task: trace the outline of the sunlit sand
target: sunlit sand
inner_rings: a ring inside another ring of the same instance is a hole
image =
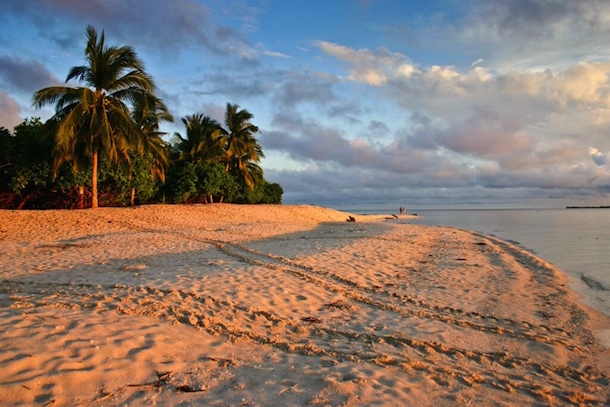
[[[581,306],[562,275],[548,263],[506,242],[472,232],[406,224],[408,217],[364,216],[309,206],[242,206],[221,204],[186,206],[165,205],[78,211],[0,211],[0,400],[2,405],[232,405],[438,405],[605,404],[610,398],[610,355],[594,334],[610,328],[609,319]]]

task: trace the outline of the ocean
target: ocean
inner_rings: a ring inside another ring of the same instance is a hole
[[[536,209],[438,210],[408,209],[408,213],[417,213],[422,218],[408,221],[408,223],[449,226],[481,232],[515,244],[550,262],[560,269],[569,277],[571,289],[582,296],[582,302],[610,316],[610,209]],[[381,210],[357,210],[351,209],[346,211],[354,213],[397,213],[397,209],[385,211]]]

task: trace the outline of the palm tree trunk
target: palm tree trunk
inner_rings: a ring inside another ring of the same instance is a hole
[[[94,150],[93,154],[92,183],[92,202],[91,209],[98,208],[98,190],[97,179],[98,173],[97,175],[98,165],[98,151]]]
[[[80,185],[82,186],[78,186],[78,209],[84,209],[84,186]]]
[[[30,197],[30,194],[27,194],[21,201],[16,209],[17,210],[21,210],[27,201]]]
[[[131,195],[130,204],[132,207],[135,206],[135,188],[132,187],[131,191]]]

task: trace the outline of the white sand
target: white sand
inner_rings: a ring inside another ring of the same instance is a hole
[[[578,304],[561,274],[543,261],[507,243],[474,233],[447,228],[408,225],[405,218],[384,221],[383,216],[364,217],[311,206],[241,206],[237,205],[148,206],[131,209],[105,208],[81,211],[0,211],[0,405],[271,405],[430,405],[609,404],[610,355],[592,333],[610,328],[609,320]],[[348,215],[356,217],[356,223],[344,222]]]

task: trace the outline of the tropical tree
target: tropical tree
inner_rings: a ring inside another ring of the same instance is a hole
[[[244,108],[240,110],[238,105],[233,105],[228,102],[225,114],[225,121],[226,129],[221,129],[221,133],[222,137],[225,141],[225,160],[226,170],[235,176],[243,180],[249,189],[253,189],[257,181],[261,180],[263,175],[263,170],[258,164],[264,156],[262,149],[258,141],[253,134],[259,132],[258,126],[253,125],[250,121],[254,116]]]
[[[141,94],[135,99],[132,114],[132,118],[142,133],[142,137],[137,138],[136,151],[142,156],[149,156],[151,161],[150,174],[153,181],[157,179],[165,181],[165,172],[169,164],[169,147],[162,137],[165,133],[159,131],[159,121],[166,121],[173,122],[173,117],[169,112],[164,102],[151,94]],[[135,187],[132,187],[131,194],[131,205],[135,206]]]
[[[63,162],[72,161],[76,168],[90,163],[92,170],[91,178],[92,190],[92,208],[98,207],[98,197],[97,182],[99,153],[105,153],[112,163],[117,164],[122,161],[129,163],[128,151],[140,141],[144,134],[130,115],[129,103],[133,103],[140,98],[153,93],[155,87],[152,79],[145,71],[142,63],[130,46],[104,46],[105,38],[103,30],[99,37],[94,27],[87,26],[86,65],[72,67],[66,79],[66,83],[73,79],[85,85],[80,87],[54,86],[42,89],[34,94],[34,105],[39,108],[47,104],[55,103],[56,113],[49,122],[55,136],[53,152],[53,170],[55,175]]]
[[[151,154],[154,160],[154,164],[151,173],[154,179],[159,179],[164,180],[165,174],[169,159],[168,154],[168,146],[162,137],[168,133],[159,132],[159,122],[164,121],[173,122],[174,118],[169,112],[162,100],[151,94],[141,94],[135,99],[133,107],[132,118],[142,133],[142,137],[137,138],[135,147],[137,152],[141,155]]]
[[[199,113],[184,117],[182,120],[187,130],[184,138],[178,133],[174,133],[178,141],[176,146],[180,153],[179,160],[200,163],[207,163],[212,164],[220,162],[224,154],[224,141],[221,137],[221,128],[219,123],[208,116]]]

